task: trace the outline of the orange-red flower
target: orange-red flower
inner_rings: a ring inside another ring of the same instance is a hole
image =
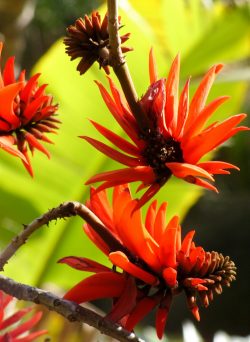
[[[151,204],[146,214],[145,225],[142,221],[140,210],[135,210],[138,201],[132,199],[127,185],[114,187],[113,202],[112,207],[108,200],[105,190],[98,192],[92,189],[90,200],[87,205],[103,222],[112,238],[106,232],[98,233],[88,223],[84,227],[84,231],[102,252],[106,254],[113,265],[112,269],[86,258],[72,256],[63,258],[59,262],[67,264],[75,269],[96,273],[82,281],[67,292],[64,298],[80,303],[101,298],[113,298],[113,307],[106,317],[115,322],[120,322],[126,329],[131,330],[147,314],[156,307],[156,327],[158,338],[162,337],[173,297],[183,290],[187,296],[187,305],[197,320],[199,320],[199,312],[196,300],[198,296],[205,307],[209,305],[214,293],[221,294],[223,285],[228,286],[235,279],[236,269],[230,258],[216,252],[207,252],[201,247],[195,245],[193,238],[195,231],[191,231],[182,239],[178,215],[174,217],[166,224],[166,213],[167,203],[163,203],[158,209],[156,200]]]
[[[55,133],[60,121],[55,117],[58,106],[53,104],[53,96],[45,94],[46,83],[38,87],[38,79],[41,74],[36,74],[28,80],[25,79],[25,69],[21,72],[17,81],[14,74],[14,57],[9,57],[3,70],[0,74],[0,147],[9,153],[20,158],[28,171],[32,176],[33,172],[28,154],[28,147],[33,154],[34,149],[38,149],[49,157],[51,156],[48,151],[38,140],[52,143],[44,133]],[[0,57],[3,45],[0,41]]]
[[[78,71],[83,74],[97,61],[100,67],[104,69],[107,74],[109,74],[109,44],[108,21],[108,17],[107,13],[102,21],[99,12],[95,11],[89,16],[85,15],[84,19],[80,18],[76,20],[74,25],[70,25],[67,29],[69,37],[64,38],[64,43],[66,46],[66,53],[70,56],[72,61],[73,60],[80,57],[80,61],[77,67]],[[122,43],[126,42],[129,38],[130,34],[128,33],[120,37]],[[122,46],[121,48],[124,53],[132,50],[132,48]],[[119,24],[120,22],[120,16],[119,18]]]
[[[215,122],[206,127],[207,121],[213,113],[228,97],[222,96],[206,104],[207,97],[215,77],[222,68],[221,64],[213,66],[205,75],[189,104],[189,79],[185,85],[179,98],[178,95],[180,61],[178,55],[173,62],[167,79],[158,79],[154,58],[151,50],[149,64],[149,71],[151,84],[140,102],[149,121],[150,126],[147,132],[142,132],[121,93],[109,77],[109,84],[112,95],[110,95],[103,85],[97,82],[102,96],[108,108],[115,119],[125,132],[131,141],[126,140],[99,124],[91,120],[96,129],[120,151],[92,138],[84,136],[83,138],[100,151],[109,157],[127,166],[127,168],[101,173],[90,178],[86,184],[98,182],[103,182],[99,189],[110,187],[128,182],[141,181],[140,189],[149,187],[142,197],[139,206],[149,200],[167,181],[171,174],[186,181],[218,192],[217,188],[207,181],[214,181],[213,174],[229,174],[229,168],[238,169],[235,165],[220,161],[212,161],[200,162],[201,158],[207,153],[220,145],[239,131],[249,129],[243,126],[235,127],[246,117],[246,113],[232,116],[221,122]]]
[[[17,311],[6,317],[6,313],[8,304],[13,300],[13,297],[3,293],[4,292],[0,291],[0,342],[27,342],[34,341],[38,337],[47,333],[46,329],[29,333],[29,330],[33,328],[40,320],[43,312],[37,312],[29,319],[23,322],[21,321],[25,315],[27,315],[34,307],[28,307]],[[22,335],[25,334],[25,336]]]

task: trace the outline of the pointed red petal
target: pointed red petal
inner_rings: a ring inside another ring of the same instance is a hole
[[[174,137],[175,135],[177,126],[178,104],[178,94],[179,82],[180,60],[180,55],[178,54],[174,60],[171,67],[167,80],[166,85],[166,95],[165,116],[166,125],[168,128],[171,135],[172,133]]]
[[[161,261],[164,266],[175,268],[176,266],[176,246],[177,230],[179,223],[179,218],[178,216],[174,216],[169,222],[165,231],[161,238],[160,243],[160,251]]]
[[[0,330],[2,330],[13,324],[17,322],[29,312],[33,309],[32,307],[28,307],[20,310],[16,312],[12,315],[3,321],[1,321],[0,326]]]
[[[210,117],[220,105],[230,98],[229,96],[221,96],[210,103],[200,112],[195,120],[191,123],[189,129],[186,131],[185,129],[184,138],[185,139],[189,139],[193,136],[194,136],[200,132]]]
[[[214,181],[214,178],[206,171],[198,166],[187,163],[169,162],[171,163],[166,163],[166,165],[176,177],[185,179],[185,178],[190,176],[199,177],[203,177],[208,179],[212,181]]]
[[[21,158],[25,163],[26,161],[25,155],[16,148],[13,148],[14,140],[15,139],[11,136],[1,136],[0,139],[0,148],[1,148],[7,152],[15,156]]]
[[[199,86],[194,95],[189,108],[189,113],[186,124],[186,129],[188,129],[190,125],[193,121],[203,109],[205,105],[209,92],[214,81],[216,75],[220,72],[223,67],[223,65],[222,64],[218,64],[211,67],[202,80]]]
[[[157,183],[153,183],[149,188],[138,201],[136,206],[135,209],[136,210],[140,209],[143,205],[149,201],[161,188],[161,185]]]
[[[109,130],[108,129],[92,120],[90,120],[90,121],[101,134],[105,137],[112,143],[117,147],[125,152],[133,155],[137,157],[141,156],[140,155],[140,152],[137,147],[133,145],[118,135]]]
[[[173,136],[176,140],[177,139],[180,137],[182,137],[185,127],[186,120],[188,115],[189,97],[189,88],[190,78],[189,78],[186,83],[184,87],[180,97],[178,111],[178,115],[177,126]]]
[[[229,171],[225,171],[225,169],[235,169],[239,171],[240,169],[236,166],[232,164],[226,162],[216,161],[210,161],[206,162],[203,162],[196,165],[204,169],[211,174],[226,174],[230,173]]]
[[[104,272],[102,273],[98,273],[91,276],[85,279],[76,285],[64,295],[64,299],[70,300],[75,302],[79,304],[84,302],[102,298],[107,298],[120,297],[125,287],[126,283],[126,279],[120,274],[112,272]]]
[[[42,74],[38,73],[34,75],[27,81],[27,82],[25,86],[22,90],[20,94],[20,96],[21,100],[25,103],[28,103],[32,94],[33,89],[37,86],[37,80],[40,76]]]
[[[168,267],[164,269],[162,274],[165,281],[167,285],[171,288],[175,287],[177,283],[177,270],[171,267]]]
[[[42,312],[38,311],[40,312],[35,313],[32,318],[18,326],[14,329],[8,333],[11,337],[12,338],[16,337],[29,330],[35,326],[40,320],[42,316]]]
[[[148,297],[144,297],[143,299],[139,301],[134,309],[129,316],[125,325],[125,329],[126,329],[129,331],[131,331],[136,325],[139,322],[150,312],[151,312],[158,302],[156,299]]]
[[[146,229],[147,229],[151,236],[153,236],[154,232],[154,224],[157,211],[156,212],[157,206],[157,200],[154,200],[150,205],[148,209],[146,214],[145,225]]]
[[[162,239],[164,230],[165,230],[166,224],[166,218],[167,202],[163,202],[158,211],[155,218],[154,225],[154,232],[153,237],[160,245]]]
[[[112,148],[101,142],[89,137],[85,136],[81,136],[81,138],[85,139],[85,140],[101,152],[111,158],[127,166],[133,167],[138,166],[142,165],[141,164],[140,160],[136,158],[133,158],[122,153]]]
[[[145,271],[131,262],[129,260],[127,256],[122,252],[118,251],[119,252],[114,252],[109,254],[109,258],[111,262],[133,276],[139,279],[148,284],[153,285],[157,284],[158,281],[156,277],[149,273]]]
[[[158,79],[158,76],[156,63],[155,56],[153,50],[153,48],[150,49],[149,58],[149,68],[150,84],[151,84],[155,83]]]
[[[39,150],[43,153],[49,158],[50,158],[50,154],[46,148],[41,144],[40,145],[39,141],[34,137],[35,136],[27,132],[25,134],[25,138],[30,145],[35,148]]]
[[[104,172],[96,175],[92,177],[85,183],[86,185],[97,182],[102,181],[110,181],[115,180],[120,181],[120,184],[129,183],[135,181],[141,181],[149,184],[150,183],[154,181],[155,177],[154,173],[151,167],[145,166],[137,166],[139,167],[121,169],[117,170]]]
[[[190,163],[197,163],[198,160],[207,153],[215,148],[221,144],[237,132],[232,131],[235,127],[238,124],[244,119],[246,118],[246,114],[239,114],[233,116],[214,126],[204,131],[190,140],[184,143],[182,147],[184,152],[184,159]]]
[[[11,124],[11,128],[16,128],[20,125],[20,121],[18,117],[15,114],[13,110],[14,100],[19,92],[23,86],[23,83],[19,82],[20,83],[14,83],[4,87],[0,89],[0,117],[4,119],[6,121]]]
[[[46,334],[49,332],[46,330],[42,330],[38,331],[32,333],[28,333],[30,334],[24,337],[19,337],[17,341],[18,342],[29,342],[33,341],[38,337],[42,335]]]
[[[118,321],[126,315],[130,313],[136,305],[137,289],[134,278],[130,277],[126,280],[125,286],[121,294],[111,311],[106,317],[108,319],[114,322]]]
[[[87,258],[70,256],[69,257],[65,257],[57,261],[59,263],[64,263],[73,268],[79,270],[88,272],[92,272],[96,273],[101,272],[107,272],[111,270],[107,267],[99,263]]]
[[[14,56],[9,58],[8,59],[6,62],[5,67],[3,71],[3,77],[5,86],[17,82],[15,81],[14,68],[15,68],[14,65],[15,58]]]
[[[156,313],[156,330],[158,338],[160,339],[162,338],[164,333],[165,327],[169,312],[172,300],[172,295],[169,293],[167,293],[165,297],[162,301]]]

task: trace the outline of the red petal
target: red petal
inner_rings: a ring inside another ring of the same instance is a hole
[[[164,269],[162,274],[165,281],[167,285],[171,288],[175,287],[177,284],[177,270],[171,267],[168,267]]]
[[[19,127],[20,123],[19,119],[15,114],[13,110],[14,100],[19,92],[23,86],[23,83],[19,82],[20,83],[14,83],[4,87],[0,89],[0,117],[4,119],[6,121],[11,124],[11,128],[15,128]]]
[[[37,98],[29,103],[26,107],[24,111],[23,116],[26,118],[25,123],[26,123],[32,119],[36,114],[36,113],[43,104],[47,102],[48,96],[42,96],[38,98]]]
[[[167,226],[164,233],[161,238],[160,243],[160,252],[161,260],[162,264],[166,266],[167,267],[171,267],[175,268],[176,266],[176,247],[177,229],[179,224],[179,218],[178,216],[174,216],[170,221]]]
[[[38,73],[34,75],[27,81],[27,82],[25,86],[21,92],[20,95],[21,100],[25,103],[28,103],[32,94],[32,92],[37,85],[37,80],[40,76],[42,74]]]
[[[186,83],[181,94],[179,102],[178,113],[178,117],[176,130],[173,136],[176,140],[177,139],[180,137],[182,137],[184,131],[186,120],[188,115],[189,97],[189,88],[190,78],[189,78]]]
[[[102,298],[107,298],[120,297],[124,289],[126,284],[126,280],[123,275],[117,273],[111,272],[105,272],[101,273],[97,273],[85,279],[76,285],[64,295],[64,299],[70,300],[75,302],[79,304],[84,302]]]
[[[27,307],[29,308],[25,308],[18,311],[3,321],[1,321],[0,326],[0,330],[2,330],[13,324],[17,322],[24,316],[34,308],[30,307]]]
[[[150,49],[149,58],[149,68],[150,84],[151,84],[155,83],[158,79],[158,76],[156,62],[153,50],[153,48]]]
[[[237,114],[239,115],[234,115],[213,127],[204,131],[198,135],[192,138],[190,141],[183,143],[184,158],[187,162],[191,163],[195,163],[204,155],[215,148],[236,133],[233,129],[234,129],[236,125],[246,118],[246,114]]]
[[[135,211],[135,207],[137,202],[134,200],[128,204],[124,210],[120,221],[116,228],[119,235],[124,245],[133,253],[138,256],[148,264],[153,270],[159,271],[160,267],[160,263],[157,254],[158,250],[158,246],[146,229],[142,223],[141,212],[138,210]],[[130,228],[133,227],[133,230]]]
[[[174,135],[175,136],[177,126],[178,104],[178,94],[179,82],[180,60],[180,55],[178,54],[174,60],[171,67],[167,80],[166,85],[166,95],[165,116],[166,126],[168,127],[170,134]]]
[[[162,239],[164,230],[165,230],[166,224],[166,218],[167,202],[163,202],[158,211],[155,218],[154,225],[154,229],[153,237],[160,245]]]
[[[158,281],[156,277],[149,273],[145,271],[131,262],[130,262],[128,258],[123,252],[118,251],[109,254],[109,258],[111,262],[133,276],[143,281],[148,284],[153,285],[157,284]]]
[[[58,259],[58,263],[64,263],[73,268],[79,270],[84,271],[97,273],[100,272],[107,272],[111,270],[107,267],[97,262],[91,260],[91,259],[79,257],[69,256],[70,257],[65,257],[59,260]]]
[[[157,200],[154,200],[149,207],[147,211],[145,222],[146,229],[147,229],[151,236],[153,236],[154,228],[154,224],[157,211],[156,212],[157,206]]]
[[[199,177],[203,177],[208,179],[212,181],[214,181],[214,178],[206,171],[198,166],[187,163],[171,162],[167,163],[166,164],[166,165],[176,177],[185,179],[185,178],[190,176]]]
[[[162,338],[164,333],[165,327],[169,312],[172,300],[172,295],[169,293],[167,293],[164,299],[161,303],[157,311],[156,316],[156,330],[158,338],[160,339]]]
[[[8,333],[11,337],[12,338],[16,337],[29,330],[35,326],[40,320],[42,316],[42,312],[38,311],[40,312],[35,313],[32,318],[25,322],[20,325]]]
[[[195,230],[191,230],[193,231],[188,232],[183,240],[181,248],[181,252],[185,253],[184,254],[184,255],[189,256],[190,249],[194,234],[195,234]]]
[[[137,207],[136,205],[135,210],[137,210],[139,209],[146,203],[161,189],[161,185],[157,183],[153,183],[149,188],[138,201],[137,203]],[[153,176],[155,177],[154,174]]]
[[[46,148],[41,144],[39,142],[33,135],[27,132],[26,134],[25,132],[25,138],[30,145],[35,148],[39,150],[43,153],[49,158],[50,158],[50,154]]]
[[[8,85],[17,82],[15,81],[14,68],[15,68],[14,65],[15,58],[14,56],[9,58],[8,59],[6,62],[5,67],[3,71],[3,73],[4,85],[6,86]]]
[[[0,139],[0,148],[1,148],[11,154],[22,159],[25,163],[26,161],[25,155],[16,148],[14,148],[12,147],[14,143],[14,138],[11,136],[1,136]]]
[[[127,166],[133,167],[142,165],[139,159],[130,157],[130,156],[125,155],[101,142],[89,137],[85,136],[81,136],[81,138],[85,139],[85,140],[101,152],[111,158]]]
[[[29,342],[33,341],[38,337],[42,335],[46,334],[49,332],[46,330],[41,330],[39,331],[38,331],[31,333],[27,336],[23,337],[19,337],[17,341],[18,342]]]
[[[191,123],[189,128],[184,134],[184,139],[189,139],[193,136],[199,133],[202,129],[211,115],[213,114],[216,109],[228,99],[231,97],[227,96],[221,96],[210,103],[200,112],[195,120]]]
[[[185,131],[186,130],[188,129],[190,125],[203,109],[205,105],[209,92],[214,81],[215,77],[221,70],[223,66],[222,64],[218,64],[211,67],[202,80],[199,86],[194,95],[189,108],[189,114],[187,119]]]
[[[218,189],[217,188],[206,181],[202,179],[197,178],[192,176],[188,177],[186,177],[185,180],[186,182],[200,186],[206,189],[211,190],[217,193],[218,193]]]
[[[139,321],[141,321],[149,312],[153,310],[153,308],[157,305],[158,301],[156,299],[148,297],[144,297],[143,299],[139,301],[134,309],[129,316],[125,325],[125,329],[126,329],[129,331],[131,331]]]
[[[105,137],[112,143],[117,147],[125,152],[133,155],[137,157],[140,157],[140,152],[137,147],[133,145],[118,135],[109,130],[103,126],[97,123],[92,120],[90,120],[90,121],[101,134]]]
[[[129,183],[135,181],[141,181],[146,183],[150,183],[154,181],[155,177],[154,173],[151,167],[145,166],[137,166],[139,167],[121,169],[119,170],[109,171],[98,174],[92,177],[85,183],[86,185],[97,182],[104,181],[112,181],[114,180],[120,182],[119,184]]]
[[[123,317],[131,312],[135,306],[136,305],[137,289],[134,278],[130,277],[126,280],[125,286],[121,294],[111,311],[106,317],[108,319],[114,322],[116,322],[123,318]]]
[[[235,169],[239,171],[240,169],[236,166],[232,164],[224,162],[218,161],[210,161],[206,162],[203,162],[196,165],[204,169],[211,174],[226,174],[230,173],[229,171],[225,171],[225,169],[231,169],[229,168]]]

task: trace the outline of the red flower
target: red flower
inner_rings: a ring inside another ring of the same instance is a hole
[[[52,103],[53,99],[51,95],[45,95],[46,84],[38,86],[38,79],[41,74],[36,74],[27,81],[25,78],[25,69],[21,72],[18,80],[15,79],[14,72],[14,57],[10,57],[7,61],[2,73],[0,71],[0,147],[9,153],[15,156],[20,157],[24,165],[30,174],[33,175],[32,169],[28,154],[28,146],[33,154],[34,149],[38,149],[49,157],[50,155],[46,148],[38,141],[41,140],[50,143],[52,142],[46,137],[45,133],[50,132],[55,133],[60,121],[55,117],[58,106]],[[0,57],[3,45],[0,41]]]
[[[64,43],[66,46],[66,53],[70,56],[72,60],[79,58],[81,59],[77,67],[78,71],[83,74],[97,61],[100,67],[104,69],[107,74],[109,74],[109,44],[108,21],[108,17],[107,13],[102,21],[99,12],[95,11],[89,16],[85,15],[84,19],[80,18],[76,20],[74,25],[70,25],[67,29],[69,37],[64,38]],[[129,38],[130,34],[128,33],[120,37],[122,43],[126,42]],[[132,50],[132,48],[122,46],[122,52],[127,52]],[[120,23],[120,16],[119,21]]]
[[[177,177],[217,192],[216,188],[207,181],[214,181],[213,174],[230,174],[226,169],[232,168],[239,169],[235,165],[220,161],[199,162],[203,156],[220,145],[239,131],[249,129],[243,126],[235,127],[246,117],[246,113],[232,116],[220,123],[216,122],[206,127],[206,123],[212,114],[229,97],[225,96],[217,98],[208,104],[206,104],[207,97],[215,77],[222,68],[221,64],[213,66],[205,75],[189,104],[189,79],[186,83],[179,99],[178,95],[180,62],[178,54],[172,65],[167,79],[158,79],[153,55],[151,50],[149,64],[149,72],[151,85],[140,101],[151,126],[147,132],[142,132],[122,95],[109,77],[109,83],[112,95],[107,92],[103,85],[97,82],[102,96],[108,108],[115,119],[131,140],[130,142],[117,135],[110,130],[91,120],[91,122],[102,135],[118,148],[121,152],[101,142],[86,136],[82,137],[97,149],[111,158],[127,166],[126,168],[98,174],[90,178],[86,184],[98,182],[103,182],[99,189],[111,187],[115,185],[137,181],[143,182],[139,189],[149,187],[140,200],[139,207],[147,201],[165,184],[172,174]]]
[[[132,330],[139,321],[154,308],[157,307],[156,318],[156,327],[158,338],[162,337],[173,297],[184,290],[187,298],[187,305],[197,320],[199,320],[199,312],[196,302],[198,295],[205,308],[213,300],[213,293],[221,294],[223,285],[228,286],[235,279],[236,269],[234,264],[230,259],[216,252],[206,252],[202,247],[194,245],[193,238],[195,231],[190,231],[182,241],[181,234],[181,229],[178,216],[174,216],[167,225],[165,219],[167,203],[163,203],[157,210],[157,201],[153,202],[148,209],[144,226],[141,217],[140,210],[135,210],[138,201],[132,199],[128,186],[115,186],[113,197],[113,206],[109,204],[105,190],[98,192],[92,189],[90,201],[87,205],[100,219],[107,228],[110,235],[105,231],[101,234],[96,232],[88,223],[84,227],[85,232],[101,251],[106,254],[113,265],[112,269],[86,258],[72,256],[63,258],[58,262],[67,264],[75,269],[96,273],[85,279],[71,289],[63,298],[80,303],[101,298],[113,298],[113,308],[106,317],[115,322],[120,322],[127,330]],[[122,269],[122,273],[115,268]]]
[[[13,299],[13,297],[3,293],[4,292],[0,291],[0,342],[27,342],[34,341],[38,337],[47,333],[46,329],[30,333],[29,334],[29,330],[33,328],[39,321],[42,315],[42,312],[37,312],[28,320],[24,322],[19,321],[34,308],[32,307],[25,308],[17,311],[6,318],[6,310],[8,305]],[[25,337],[21,335],[25,333]],[[14,325],[14,327],[11,326]]]

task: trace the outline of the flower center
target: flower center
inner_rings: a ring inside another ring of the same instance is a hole
[[[171,136],[167,138],[158,132],[150,132],[145,138],[147,145],[143,152],[143,156],[146,160],[149,165],[153,168],[155,173],[157,176],[157,182],[164,183],[171,175],[171,171],[166,165],[166,163],[171,162],[184,162],[182,151],[179,142],[175,141]]]

